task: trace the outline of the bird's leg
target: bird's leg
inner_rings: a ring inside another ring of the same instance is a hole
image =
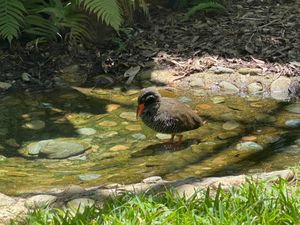
[[[183,135],[181,134],[177,134],[178,140],[179,141],[175,144],[180,145],[182,144]]]
[[[172,134],[170,139],[169,140],[162,142],[165,144],[173,144],[174,142],[174,138],[176,134]]]

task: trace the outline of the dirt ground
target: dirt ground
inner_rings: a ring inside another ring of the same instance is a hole
[[[86,47],[78,46],[72,47],[65,43],[50,43],[37,46],[15,43],[9,48],[0,48],[0,82],[8,82],[14,88],[36,89],[55,86],[55,79],[66,66],[77,64],[83,73],[87,74],[87,85],[94,86],[92,77],[107,73],[110,77],[109,81],[113,84],[123,82],[127,79],[123,75],[128,68],[140,65],[142,71],[151,68],[169,68],[176,71],[175,76],[184,77],[196,72],[203,72],[214,66],[223,66],[234,69],[245,67],[262,69],[263,74],[275,74],[290,77],[300,76],[300,0],[244,0],[242,1],[232,1],[224,12],[199,13],[184,22],[184,11],[176,11],[160,7],[150,8],[151,20],[147,22],[137,23],[127,32],[121,32],[121,36],[108,44],[100,46],[93,45]]]

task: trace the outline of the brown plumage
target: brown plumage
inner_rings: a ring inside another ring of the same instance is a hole
[[[137,118],[139,115],[142,120],[147,126],[156,131],[163,133],[172,134],[171,142],[173,142],[175,135],[179,136],[179,143],[181,142],[182,136],[180,133],[187,131],[196,129],[200,127],[203,123],[200,117],[189,107],[179,102],[175,99],[166,97],[161,97],[158,91],[154,88],[144,88],[141,92],[138,98]]]

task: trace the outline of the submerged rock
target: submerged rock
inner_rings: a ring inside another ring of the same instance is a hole
[[[219,104],[225,102],[225,98],[221,96],[218,96],[214,97],[211,99],[214,104]]]
[[[256,143],[251,141],[246,141],[248,142],[243,142],[238,144],[237,146],[237,150],[244,151],[253,150],[258,151],[263,150],[263,147],[260,145]]]
[[[111,112],[118,109],[120,106],[121,105],[115,104],[110,104],[106,106],[106,110],[107,112]]]
[[[139,125],[129,125],[125,127],[126,130],[131,131],[138,131],[142,130],[141,126]]]
[[[235,129],[240,126],[240,124],[233,120],[234,121],[228,121],[224,123],[222,127],[223,127],[223,129],[227,130],[231,130]]]
[[[300,127],[300,119],[290,119],[289,121],[288,119],[285,123],[286,126],[289,127],[293,128]]]
[[[131,121],[136,121],[136,113],[132,112],[122,112],[120,115],[121,118]]]
[[[79,175],[79,179],[83,181],[95,180],[96,179],[102,176],[100,175],[102,174],[85,173],[87,174],[83,174]]]
[[[116,122],[112,121],[105,120],[107,121],[103,121],[99,123],[99,125],[105,127],[110,127],[115,126],[118,124]]]
[[[178,98],[178,101],[182,103],[187,103],[193,101],[191,99],[185,96],[182,96]]]
[[[96,130],[92,128],[79,128],[81,129],[77,129],[77,133],[81,134],[82,135],[92,135],[96,133]]]
[[[24,128],[33,129],[33,130],[37,130],[41,129],[45,127],[45,122],[40,120],[34,120],[30,122],[24,124]]]
[[[141,133],[138,133],[130,135],[135,139],[140,140],[145,140],[146,138],[147,137],[143,134]]]
[[[106,138],[108,138],[118,135],[118,132],[114,131],[109,131],[111,132],[104,133],[97,136],[97,137],[105,139]]]
[[[67,158],[71,156],[77,155],[82,153],[89,148],[89,145],[85,143],[71,140],[44,140],[36,143],[30,144],[27,149],[28,149],[28,153],[29,155],[33,155],[44,156],[45,158],[54,159],[60,159]]]
[[[116,145],[112,147],[109,149],[112,151],[123,151],[128,149],[129,147],[122,145]]]
[[[158,133],[157,132],[156,136],[158,139],[163,140],[170,139],[171,137],[171,135],[170,134]]]
[[[300,103],[294,103],[296,104],[292,104],[286,107],[285,109],[290,112],[300,114]]]
[[[238,93],[239,91],[239,89],[234,85],[228,82],[224,81],[223,80],[220,84],[220,88],[221,87],[223,91],[230,93]]]

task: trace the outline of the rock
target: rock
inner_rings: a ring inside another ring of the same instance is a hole
[[[171,137],[171,135],[170,134],[158,133],[157,132],[156,136],[158,139],[163,140],[170,139]]]
[[[51,205],[53,203],[56,201],[57,197],[56,197],[52,195],[40,194],[42,195],[36,195],[28,198],[25,202],[26,207],[30,208],[31,209],[39,208]]]
[[[107,112],[111,112],[116,110],[121,106],[117,104],[109,104],[106,106],[106,110]]]
[[[257,137],[253,136],[246,136],[242,137],[242,140],[245,141],[253,141],[257,139]]]
[[[300,119],[289,119],[291,120],[287,120],[285,123],[286,126],[292,128],[300,127]]]
[[[0,90],[5,90],[9,89],[12,85],[10,83],[0,82]]]
[[[104,133],[96,137],[102,138],[103,139],[112,137],[118,135],[118,132],[114,131],[109,131],[111,132]]]
[[[83,174],[79,175],[79,179],[83,181],[95,180],[96,179],[102,176],[103,175],[99,174],[85,173],[87,174]]]
[[[174,191],[181,197],[186,197],[184,198],[188,199],[193,196],[196,192],[197,191],[197,187],[195,185],[189,184],[185,184],[178,186],[174,188]]]
[[[25,72],[23,72],[21,76],[23,81],[28,82],[31,80],[31,75]]]
[[[245,75],[249,74],[252,75],[257,75],[261,74],[262,70],[258,68],[252,68],[242,67],[244,68],[240,68],[238,71],[238,73]]]
[[[83,71],[81,71],[78,65],[74,64],[72,65],[66,66],[66,67],[62,69],[60,75],[59,74],[59,79],[70,85],[81,85],[86,82],[87,77],[87,73]]]
[[[99,123],[99,125],[105,127],[110,127],[115,126],[118,124],[116,122],[112,121],[105,120],[107,121],[103,121]]]
[[[120,115],[121,118],[131,121],[136,121],[137,120],[136,117],[136,113],[132,112],[122,112]]]
[[[13,147],[17,148],[21,146],[15,141],[17,140],[10,138],[12,139],[7,139],[5,142],[6,144],[12,147]]]
[[[240,124],[233,120],[232,121],[228,121],[224,123],[222,127],[223,127],[223,129],[227,130],[231,130],[235,129],[240,126]]]
[[[112,86],[115,82],[116,81],[112,78],[115,76],[111,75],[105,74],[101,74],[99,75],[94,78],[95,80],[96,86],[99,87],[108,87]]]
[[[126,130],[131,131],[140,131],[142,129],[140,125],[129,125],[125,127]]]
[[[252,83],[247,86],[248,93],[253,94],[257,94],[262,92],[263,90],[263,88],[261,84],[257,82],[253,83]]]
[[[185,96],[182,96],[178,98],[178,101],[182,103],[187,103],[193,101],[191,99]]]
[[[135,139],[140,140],[145,140],[146,138],[147,137],[143,134],[141,133],[138,133],[130,135]]]
[[[218,137],[219,139],[224,140],[235,137],[237,137],[239,134],[235,132],[225,132],[218,135]]]
[[[225,102],[225,98],[221,96],[217,96],[212,98],[211,99],[214,104],[218,104],[223,103]]]
[[[229,93],[238,93],[239,91],[239,89],[234,85],[228,82],[224,81],[223,81],[219,84],[222,90]]]
[[[76,130],[77,132],[78,133],[82,135],[92,135],[96,133],[96,130],[92,128],[81,128]]]
[[[16,200],[13,198],[8,196],[1,193],[0,194],[0,207],[5,206],[12,205],[16,203]]]
[[[45,122],[40,120],[34,120],[30,122],[24,124],[23,127],[26,128],[35,130],[39,130],[44,128],[45,126]]]
[[[191,87],[204,87],[204,83],[202,79],[197,77],[192,77],[194,76],[190,75],[189,84]]]
[[[246,141],[248,142],[244,142],[237,144],[237,150],[242,151],[247,151],[252,150],[259,151],[263,150],[263,147],[260,145],[256,143],[251,141]]]
[[[71,209],[75,212],[83,213],[86,207],[92,207],[95,203],[96,202],[92,199],[88,198],[77,198],[72,200],[67,203],[67,207]]]
[[[69,140],[71,141],[50,140],[44,140],[34,143],[30,144],[27,148],[28,148],[28,154],[33,155],[45,156],[46,158],[53,159],[60,159],[67,158],[71,156],[77,155],[82,153],[89,148],[89,145],[82,142],[75,141]]]
[[[285,109],[290,112],[300,114],[300,103],[294,103],[296,104],[292,104],[286,107]]]
[[[148,184],[158,183],[162,181],[163,181],[161,177],[159,176],[153,176],[151,177],[146,178],[141,182]]]
[[[128,149],[129,147],[122,145],[116,145],[112,147],[109,149],[112,151],[123,151]]]
[[[222,66],[213,66],[208,70],[211,71],[217,74],[232,73],[234,73],[234,70],[233,69]]]
[[[160,84],[165,85],[167,84],[174,79],[173,75],[174,77],[175,72],[171,70],[148,70],[144,71],[139,74],[138,75],[139,79],[143,81],[145,80],[149,80],[154,83],[156,84]]]
[[[271,91],[271,95],[274,99],[281,100],[285,100],[289,98],[289,87],[291,83],[291,81],[289,78],[285,77],[281,77],[272,82],[270,89]]]
[[[266,114],[257,114],[256,116],[255,114],[255,119],[258,121],[265,123],[272,123],[276,121],[276,117]]]

